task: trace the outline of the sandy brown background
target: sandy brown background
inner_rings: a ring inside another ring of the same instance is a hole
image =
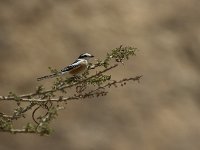
[[[161,1],[155,0],[142,1],[138,0],[44,0],[21,0],[17,1],[7,0],[0,0],[0,95],[6,95],[10,90],[19,94],[31,92],[38,84],[35,79],[39,76],[48,72],[48,66],[60,69],[74,60],[80,53],[89,52],[100,58],[104,57],[105,53],[121,44],[135,46],[140,49],[137,56],[132,59],[126,65],[112,72],[117,79],[125,77],[143,74],[143,78],[140,84],[130,84],[124,88],[115,89],[106,97],[69,103],[53,124],[55,131],[50,137],[42,137],[34,135],[12,135],[0,132],[0,150],[35,150],[46,149],[51,150],[55,149],[80,150],[191,150],[200,150],[200,77],[200,0],[165,0]],[[0,111],[7,111],[11,109],[9,104],[0,103]]]

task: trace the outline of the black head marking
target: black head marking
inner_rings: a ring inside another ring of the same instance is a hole
[[[94,57],[94,56],[88,53],[84,53],[82,54],[78,57],[79,59],[86,58],[90,58]]]

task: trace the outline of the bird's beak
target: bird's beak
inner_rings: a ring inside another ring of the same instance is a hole
[[[95,56],[91,55],[90,58],[91,56],[91,58]]]

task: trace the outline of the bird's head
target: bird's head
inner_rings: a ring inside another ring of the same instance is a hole
[[[82,54],[77,58],[80,59],[88,59],[94,57],[94,56],[88,53],[84,53]]]

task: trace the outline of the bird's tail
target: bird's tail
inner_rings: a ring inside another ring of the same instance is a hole
[[[41,81],[42,80],[51,78],[55,77],[59,75],[59,73],[55,73],[53,74],[52,74],[44,76],[37,78],[37,81]]]

